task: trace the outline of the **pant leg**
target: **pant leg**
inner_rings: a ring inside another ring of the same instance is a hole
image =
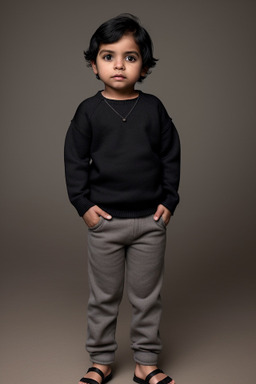
[[[119,305],[123,294],[125,263],[125,248],[120,240],[120,231],[115,220],[108,221],[101,218],[99,224],[92,229],[88,229],[88,264],[89,286],[90,289],[87,314],[88,324],[86,348],[90,355],[92,362],[100,364],[109,364],[113,363],[117,344],[115,340],[116,323],[117,319]],[[126,236],[121,230],[121,238]]]
[[[159,329],[161,314],[161,300],[160,293],[163,280],[164,258],[166,239],[166,228],[164,223],[161,219],[156,223],[151,215],[150,217],[136,219],[137,226],[134,230],[134,238],[133,242],[127,249],[127,291],[133,310],[131,329],[131,346],[134,352],[134,358],[136,362],[146,365],[153,365],[157,364],[157,358],[162,348],[159,333]]]

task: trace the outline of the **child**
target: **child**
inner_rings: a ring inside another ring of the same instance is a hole
[[[65,166],[67,187],[70,200],[88,227],[88,268],[90,292],[88,306],[88,330],[86,348],[90,355],[93,365],[79,383],[100,384],[108,382],[112,377],[111,368],[117,347],[115,339],[115,331],[119,305],[122,297],[125,273],[126,273],[128,298],[132,306],[131,343],[136,364],[133,381],[143,384],[169,383],[174,381],[157,368],[157,358],[161,348],[159,329],[161,310],[160,290],[162,285],[166,232],[166,227],[179,201],[178,191],[180,168],[180,148],[178,134],[164,107],[158,98],[135,89],[136,82],[143,80],[156,63],[152,51],[152,43],[149,35],[133,15],[123,14],[103,23],[92,36],[85,58],[95,74],[104,84],[104,89],[81,103],[78,107],[67,133],[65,143]]]

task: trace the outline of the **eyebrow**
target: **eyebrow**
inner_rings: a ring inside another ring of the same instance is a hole
[[[101,50],[100,49],[99,54],[110,53],[108,54],[113,54],[116,52],[111,50],[107,50],[103,49],[105,50]],[[124,52],[125,55],[130,54],[134,54],[138,57],[139,57],[139,53],[136,51],[128,51]]]

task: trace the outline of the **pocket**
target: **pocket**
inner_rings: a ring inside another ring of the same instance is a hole
[[[91,231],[94,231],[98,229],[103,225],[104,221],[104,220],[102,216],[101,217],[100,215],[99,220],[94,226],[90,227],[87,228]]]
[[[165,228],[167,227],[167,225],[164,220],[162,216],[161,215],[160,219],[162,223]]]
[[[158,226],[164,229],[168,228],[167,227],[166,223],[164,221],[162,216],[161,216],[158,221],[156,221],[153,219]]]

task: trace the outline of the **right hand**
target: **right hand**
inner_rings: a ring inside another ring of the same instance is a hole
[[[95,226],[99,221],[100,216],[102,216],[104,219],[111,220],[112,218],[113,217],[96,205],[87,210],[86,212],[83,216],[83,218],[86,224],[89,228]]]

